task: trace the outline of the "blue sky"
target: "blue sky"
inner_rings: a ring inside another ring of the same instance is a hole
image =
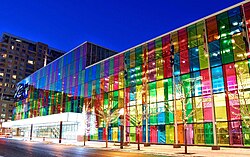
[[[172,1],[168,0],[85,0],[10,0],[1,1],[0,18],[0,33],[6,32],[32,40],[46,43],[55,48],[68,51],[77,46],[85,41],[89,41],[117,51],[122,51],[148,40],[208,15],[242,1],[243,0],[176,0]]]

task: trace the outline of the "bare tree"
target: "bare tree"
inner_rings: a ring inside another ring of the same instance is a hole
[[[110,102],[107,106],[100,106],[97,108],[95,108],[96,112],[96,115],[102,119],[103,119],[104,123],[105,123],[105,127],[106,143],[106,148],[108,148],[108,129],[109,125],[117,121],[120,115],[119,111],[121,110],[119,109],[113,109],[112,105],[111,104]]]
[[[135,105],[135,109],[130,111],[131,114],[131,112],[136,114],[133,115],[129,114],[128,116],[133,126],[136,126],[136,135],[138,140],[137,142],[138,146],[138,150],[140,150],[140,128],[142,127],[142,123],[143,115],[142,108],[138,108],[140,107],[137,105]],[[141,104],[140,106],[142,107]]]
[[[82,110],[82,121],[79,128],[80,129],[79,132],[82,132],[83,130],[83,135],[84,145],[85,147],[86,140],[88,129],[87,127],[88,123],[88,116],[91,111],[91,101],[87,100],[86,100],[83,105]]]
[[[240,63],[235,65],[236,73],[238,84],[238,86],[233,90],[227,89],[227,94],[230,98],[232,100],[230,105],[232,108],[233,109],[231,113],[237,118],[241,118],[241,119],[247,128],[250,128],[250,94],[249,89],[250,91],[249,72],[247,66],[246,68],[248,62],[242,62],[240,65]]]
[[[191,109],[187,107],[189,103],[189,99],[191,98],[191,95],[196,85],[196,82],[202,79],[199,77],[197,78],[190,78],[182,80],[181,80],[175,84],[174,85],[176,89],[176,93],[173,93],[179,96],[177,96],[177,100],[180,100],[181,103],[183,108],[182,109],[183,120],[184,126],[184,138],[185,150],[185,154],[187,154],[187,124],[188,120],[200,112],[202,112],[196,110],[197,107],[201,107],[204,103],[203,98],[198,102],[197,103],[196,107]],[[168,104],[166,105],[165,106],[165,110],[169,112],[173,112],[173,108]]]

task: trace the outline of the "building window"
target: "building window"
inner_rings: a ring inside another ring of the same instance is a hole
[[[2,54],[3,58],[6,58],[7,56],[7,54]]]
[[[30,60],[28,60],[28,63],[33,65],[34,63],[34,61]]]
[[[16,75],[12,75],[12,78],[15,79],[16,79]]]
[[[3,74],[1,71],[0,76],[4,76],[4,72]]]

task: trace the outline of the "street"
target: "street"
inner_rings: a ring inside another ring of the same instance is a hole
[[[39,142],[37,142],[21,141],[12,139],[0,138],[0,157],[59,157],[63,156],[64,157],[77,157],[81,156],[92,157],[123,157],[127,156],[148,157],[160,157],[160,156],[145,154],[139,153],[121,152],[106,150],[99,150],[91,148],[86,148],[78,146],[73,146],[54,144],[47,144]]]

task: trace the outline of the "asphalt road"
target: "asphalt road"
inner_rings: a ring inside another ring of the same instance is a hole
[[[145,154],[139,153],[121,152],[106,150],[99,150],[90,148],[86,148],[77,146],[73,146],[54,144],[49,144],[33,142],[21,141],[10,139],[0,138],[0,157],[134,157],[132,156],[139,157],[163,157],[161,156],[156,156]]]

